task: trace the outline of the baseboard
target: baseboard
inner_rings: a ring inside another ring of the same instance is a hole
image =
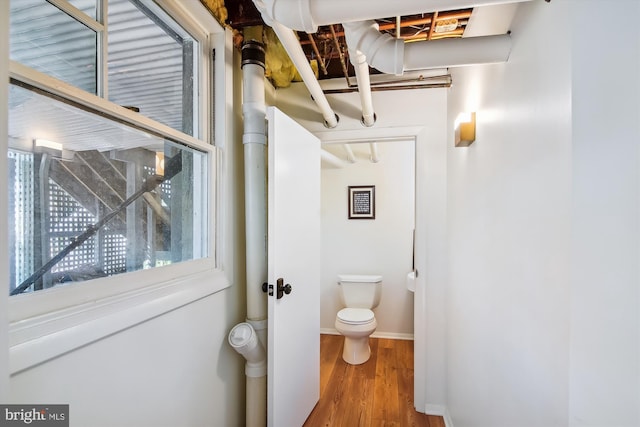
[[[413,340],[414,338],[414,334],[398,333],[378,332],[374,332],[371,336],[371,337],[376,338],[399,339],[397,340]]]
[[[444,420],[445,427],[454,427],[453,423],[447,409],[445,405],[429,404],[425,404],[425,414],[429,415],[442,416]]]
[[[370,337],[377,338],[382,338],[404,340],[414,340],[414,334],[397,333],[379,332],[374,332]],[[336,329],[330,328],[320,328],[320,334],[337,335],[341,335]]]

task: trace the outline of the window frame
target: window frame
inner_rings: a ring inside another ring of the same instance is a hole
[[[90,280],[89,287],[86,281],[8,297],[10,372],[15,373],[99,339],[205,297],[231,286],[222,262],[224,236],[223,193],[223,139],[227,136],[218,128],[226,125],[227,113],[216,108],[223,102],[228,82],[225,54],[230,40],[225,31],[208,13],[198,1],[181,4],[168,0],[156,0],[157,4],[199,41],[198,82],[198,115],[193,137],[113,103],[102,97],[87,92],[9,59],[9,77],[51,93],[138,128],[163,135],[207,154],[208,173],[208,239],[209,255],[205,258]],[[222,53],[213,65],[211,58],[212,50]],[[215,110],[216,129],[211,129],[214,120],[207,120]],[[214,130],[221,138],[216,145],[212,142]],[[6,255],[9,249],[6,239],[1,244]],[[3,281],[8,295],[8,276]],[[8,110],[5,102],[2,112],[7,117]],[[0,145],[5,152],[8,148],[5,142]],[[8,37],[9,27],[1,30]],[[7,176],[2,176],[0,184],[6,182]],[[10,83],[5,79],[6,90]]]

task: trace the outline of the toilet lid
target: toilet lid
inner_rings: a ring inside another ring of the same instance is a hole
[[[361,308],[344,308],[338,312],[337,316],[339,320],[346,323],[353,324],[363,324],[368,323],[374,320],[374,314],[372,310]]]

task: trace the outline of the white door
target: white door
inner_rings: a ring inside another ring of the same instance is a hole
[[[269,427],[296,427],[302,425],[319,399],[319,347],[320,221],[320,141],[301,126],[276,108],[270,107],[267,112],[268,126],[268,282],[273,288],[268,297],[268,388],[267,408]],[[279,283],[282,290],[278,292]]]

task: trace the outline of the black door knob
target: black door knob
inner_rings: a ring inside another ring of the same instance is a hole
[[[278,278],[277,281],[277,299],[281,299],[282,298],[284,294],[289,294],[292,292],[292,288],[290,284],[284,284],[284,280],[282,278]]]

